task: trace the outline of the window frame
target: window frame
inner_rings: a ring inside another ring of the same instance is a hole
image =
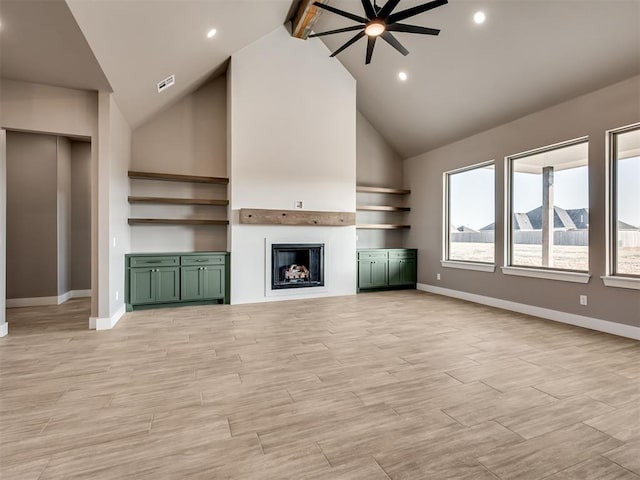
[[[514,175],[513,162],[519,159],[579,144],[586,143],[589,151],[590,144],[588,135],[509,155],[505,157],[505,172],[504,179],[505,183],[504,234],[504,264],[501,268],[503,274],[577,283],[588,283],[591,277],[589,273],[591,266],[589,262],[588,271],[556,268],[552,267],[513,265],[513,258],[513,202],[514,198],[513,185]],[[591,247],[589,243],[587,256],[589,260]],[[592,175],[589,169],[588,178]],[[587,166],[589,166],[589,158],[587,158]]]
[[[496,163],[494,159],[443,172],[443,236],[441,266],[443,267],[488,272],[494,272],[496,265],[496,248],[495,235],[494,233],[493,252],[494,262],[483,262],[457,259],[453,260],[449,258],[450,246],[450,196],[450,176],[482,168],[489,166],[493,166],[494,176],[494,225],[497,226],[496,217],[496,204],[495,200],[497,183],[496,182]]]
[[[605,286],[634,289],[640,289],[640,275],[617,273],[618,260],[617,237],[618,230],[617,225],[618,218],[617,213],[617,148],[618,144],[617,139],[618,135],[628,132],[640,130],[640,121],[632,124],[606,131],[605,143],[606,147],[606,200],[605,217],[606,233],[606,264],[605,275],[601,277]]]

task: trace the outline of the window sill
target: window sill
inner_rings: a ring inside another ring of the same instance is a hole
[[[636,278],[615,276],[602,276],[601,278],[605,286],[612,287],[632,289],[640,290],[640,278]]]
[[[470,270],[488,272],[494,272],[496,268],[494,264],[489,264],[458,261],[444,260],[440,262],[442,267]]]
[[[584,273],[568,272],[556,270],[548,270],[531,268],[507,266],[509,267],[501,267],[503,274],[553,280],[585,284],[589,282],[591,275]]]

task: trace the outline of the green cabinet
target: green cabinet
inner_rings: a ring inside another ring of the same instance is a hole
[[[413,249],[367,249],[358,251],[358,290],[404,288],[415,288],[417,280],[417,250]]]
[[[229,302],[228,260],[229,254],[225,252],[199,252],[197,253],[163,254],[130,254],[125,256],[126,268],[126,305],[128,311],[138,308],[145,308],[163,306],[177,306],[187,302],[191,304]]]

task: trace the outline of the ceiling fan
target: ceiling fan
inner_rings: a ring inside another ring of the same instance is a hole
[[[373,4],[368,0],[361,0],[366,17],[359,16],[330,6],[319,2],[314,2],[315,6],[360,23],[361,24],[310,35],[310,37],[316,37],[358,30],[362,30],[330,55],[332,58],[366,35],[368,39],[365,64],[370,64],[376,40],[380,37],[405,56],[409,54],[408,50],[393,36],[391,32],[399,32],[429,35],[438,35],[441,30],[432,28],[403,24],[397,22],[441,6],[447,4],[449,0],[436,0],[394,13],[391,12],[399,5],[400,0],[388,0],[384,6],[378,7],[375,0]]]

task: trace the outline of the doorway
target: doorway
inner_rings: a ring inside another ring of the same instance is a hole
[[[2,292],[8,308],[60,305],[73,298],[91,297],[91,138],[8,130],[4,135],[5,143],[4,166],[5,195],[4,234],[7,238],[2,243],[6,256],[6,291]]]

